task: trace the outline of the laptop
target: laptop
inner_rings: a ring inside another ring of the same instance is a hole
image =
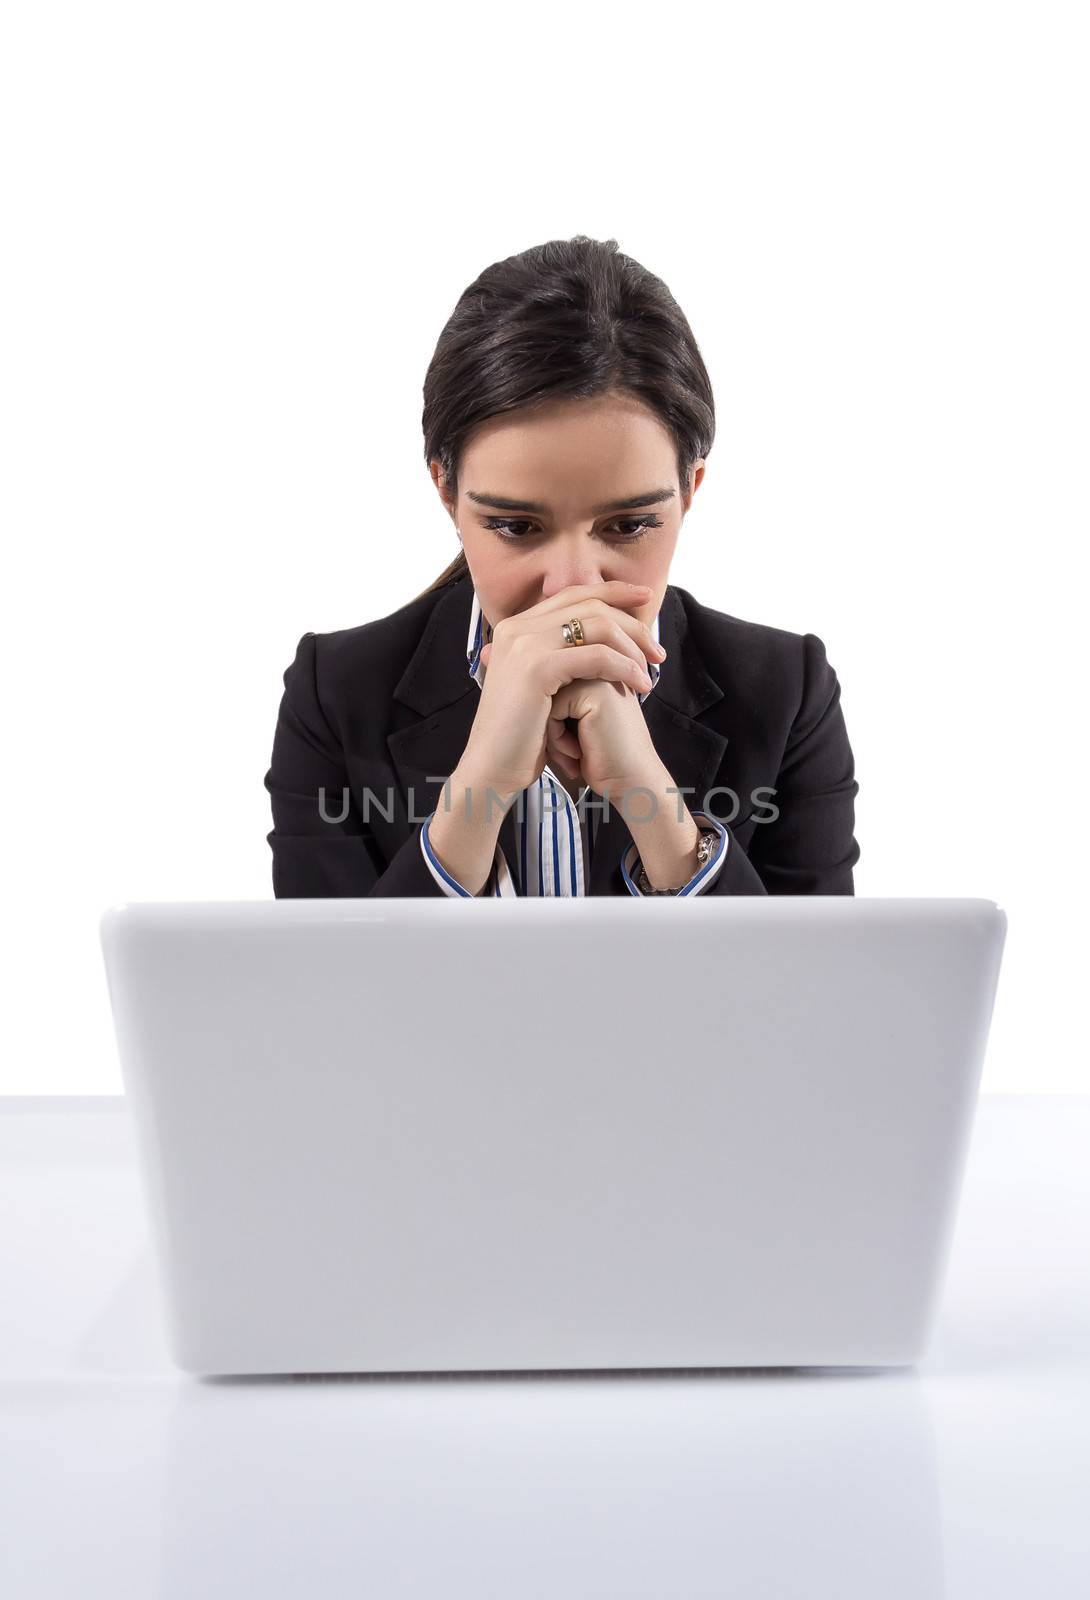
[[[679,899],[291,899],[255,902],[114,904],[101,915],[100,933],[126,1099],[131,1110],[169,1352],[192,1376],[567,1369],[914,1366],[927,1350],[943,1287],[1006,932],[1006,913],[986,898],[706,897]]]

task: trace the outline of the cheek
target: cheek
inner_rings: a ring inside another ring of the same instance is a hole
[[[638,558],[631,562],[624,575],[633,581],[647,584],[657,596],[663,593],[668,583],[672,552],[660,550],[648,551],[642,558]]]
[[[476,534],[470,533],[463,541],[474,586],[485,615],[491,619],[509,615],[517,609],[517,598],[508,565],[502,560],[502,554]]]
[[[645,573],[665,575],[669,568],[677,542],[677,530],[661,529],[647,535],[635,545],[630,553],[631,564],[642,569]]]
[[[524,590],[516,590],[501,578],[496,576],[488,585],[486,591],[478,590],[485,613],[491,620],[513,616],[526,606]]]

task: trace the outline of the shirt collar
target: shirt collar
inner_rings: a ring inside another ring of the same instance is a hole
[[[492,631],[484,616],[474,586],[466,649],[468,673],[482,690],[487,668],[480,660],[480,653],[484,644],[490,642]],[[641,704],[653,690],[659,679],[660,665],[651,661],[647,666],[647,673],[651,680],[652,690],[640,692],[638,697]],[[651,626],[651,631],[656,642],[659,642],[659,624],[660,612],[657,612]]]

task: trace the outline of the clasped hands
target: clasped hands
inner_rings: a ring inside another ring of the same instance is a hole
[[[642,787],[659,788],[665,770],[653,744],[637,691],[623,682],[579,679],[563,686],[553,698],[545,735],[544,759],[552,770],[581,787],[585,784],[598,795],[622,799],[626,790]],[[482,647],[481,658],[486,668],[492,644]]]

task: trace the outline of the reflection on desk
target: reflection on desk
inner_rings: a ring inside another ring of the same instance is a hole
[[[877,1597],[1073,1595],[1090,1589],[1090,1553],[1083,1499],[1090,1472],[1090,1097],[983,1096],[977,1117],[942,1311],[929,1357],[913,1372],[775,1370],[328,1377],[192,1380],[167,1358],[128,1118],[120,1097],[0,1099],[0,1501],[4,1508],[0,1590],[24,1600],[40,1595],[299,1595],[532,1595]]]

